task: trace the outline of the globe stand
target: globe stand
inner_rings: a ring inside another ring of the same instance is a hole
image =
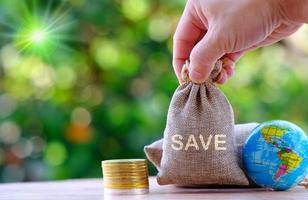
[[[299,184],[297,185],[301,186],[306,187],[304,188],[308,189],[308,178],[305,178],[305,180]]]

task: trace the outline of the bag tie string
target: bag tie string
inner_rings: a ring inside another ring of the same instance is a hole
[[[221,79],[222,73],[221,74],[223,63],[223,61],[222,60],[218,60],[215,64],[215,65],[210,75],[209,80],[211,82],[215,82]],[[188,60],[186,60],[182,68],[181,73],[181,78],[186,82],[190,82],[191,80],[189,76],[189,66],[190,64]]]

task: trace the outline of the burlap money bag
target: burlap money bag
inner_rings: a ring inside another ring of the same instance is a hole
[[[234,128],[235,136],[235,145],[237,149],[237,156],[239,165],[243,170],[242,157],[242,148],[246,140],[251,133],[254,128],[260,124],[253,122],[249,123],[241,124],[236,124]],[[159,172],[160,170],[161,161],[163,150],[162,151],[163,145],[163,139],[160,139],[144,147],[144,151],[147,157],[150,161],[156,168]],[[201,166],[204,163],[200,163]]]
[[[213,81],[218,75],[221,69],[222,64],[219,60],[216,64],[209,80],[202,84],[195,84],[190,81],[188,76],[189,64],[184,65],[182,72],[182,78],[187,81],[176,89],[169,106],[166,127],[164,132],[163,151],[161,162],[161,168],[157,176],[157,182],[161,185],[171,184],[184,185],[248,185],[249,183],[244,173],[239,166],[237,161],[236,150],[234,143],[234,120],[233,111],[228,100],[220,90],[215,85]]]

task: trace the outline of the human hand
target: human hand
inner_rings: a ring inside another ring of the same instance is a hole
[[[253,49],[274,43],[294,33],[302,24],[302,22],[298,22],[292,19],[290,12],[300,5],[282,0],[188,0],[174,36],[173,53],[173,67],[180,82],[184,82],[181,79],[181,70],[185,60],[189,58],[191,67],[189,75],[192,81],[198,83],[204,82],[209,76],[216,61],[222,58],[224,61],[221,78],[216,82],[223,84],[233,73],[235,64],[242,54]]]

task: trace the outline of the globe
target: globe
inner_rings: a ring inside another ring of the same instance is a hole
[[[308,137],[301,128],[290,122],[280,120],[276,120],[263,123],[258,126],[252,131],[250,136],[247,139],[243,147],[243,162],[245,170],[248,175],[257,185],[278,190],[286,190],[295,186],[304,179],[308,171]]]

